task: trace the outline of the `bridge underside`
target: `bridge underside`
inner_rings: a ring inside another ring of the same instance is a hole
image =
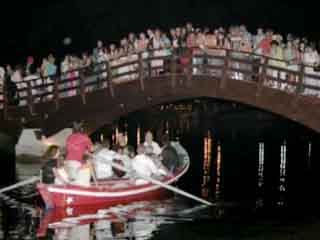
[[[155,79],[146,79],[144,82],[144,90],[142,90],[139,81],[132,81],[114,86],[114,97],[110,96],[109,88],[95,91],[87,95],[85,100],[79,96],[67,98],[59,104],[58,109],[53,101],[36,105],[34,111],[37,115],[29,117],[35,119],[26,121],[25,127],[32,128],[38,127],[43,129],[44,133],[49,136],[62,129],[70,126],[73,120],[84,120],[89,123],[89,130],[92,132],[106,124],[110,124],[116,119],[129,113],[155,105],[183,100],[202,97],[217,98],[241,103],[274,113],[302,124],[310,128],[320,132],[320,108],[315,104],[306,100],[306,98],[270,88],[264,88],[258,89],[257,84],[244,81],[234,80],[228,80],[225,84],[221,84],[221,80],[211,79],[207,77],[195,76],[191,79],[184,76],[177,76],[174,80],[172,77],[165,76]],[[27,114],[27,108],[24,113]]]

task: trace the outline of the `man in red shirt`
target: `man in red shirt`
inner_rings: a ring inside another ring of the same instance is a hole
[[[81,123],[74,123],[73,128],[73,134],[69,135],[66,141],[66,147],[65,145],[66,155],[66,169],[71,180],[76,180],[77,178],[78,172],[81,167],[85,163],[84,158],[85,153],[92,150],[91,149],[93,144],[87,134],[84,133],[83,124]]]

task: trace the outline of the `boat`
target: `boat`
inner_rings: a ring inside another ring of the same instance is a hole
[[[97,181],[96,184],[92,184],[89,186],[79,186],[68,183],[61,185],[38,183],[37,188],[47,208],[64,208],[77,206],[94,205],[100,205],[109,206],[121,204],[126,204],[132,202],[150,200],[160,198],[171,193],[169,191],[159,185],[148,182],[141,184],[139,184],[131,179],[109,179],[111,180]],[[176,182],[188,171],[190,163],[190,159],[186,150],[177,142],[171,142],[172,146],[177,150],[180,165],[174,173],[169,176],[164,176],[160,179],[161,183],[168,185]]]

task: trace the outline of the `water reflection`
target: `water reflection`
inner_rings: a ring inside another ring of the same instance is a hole
[[[215,197],[216,201],[219,201],[221,196],[221,160],[222,162],[221,155],[221,145],[219,142],[217,148],[217,153],[216,176],[215,193]]]
[[[257,194],[256,205],[257,207],[261,207],[263,204],[263,194],[264,178],[264,174],[265,156],[265,144],[262,142],[260,142],[259,145],[259,154],[258,161],[259,159],[258,166],[258,185]]]
[[[189,218],[176,216],[179,210],[171,198],[169,200],[146,202],[140,202],[118,206],[106,209],[86,209],[80,208],[66,209],[58,209],[48,212],[42,217],[37,236],[42,237],[52,235],[53,239],[57,239],[61,240],[68,239],[74,240],[79,239],[95,239],[99,240],[106,239],[151,239],[159,229],[161,225],[167,225],[179,222],[183,222],[193,220]]]
[[[278,205],[284,205],[286,189],[286,180],[287,174],[286,170],[287,164],[287,144],[285,140],[284,142],[281,146],[280,160],[280,185],[279,183],[280,198],[278,202]]]
[[[212,140],[211,133],[212,132],[208,131],[207,136],[204,137],[204,150],[203,157],[204,155],[203,162],[203,173],[202,192],[202,197],[207,198],[209,197],[209,190],[211,169],[211,165],[212,147]]]

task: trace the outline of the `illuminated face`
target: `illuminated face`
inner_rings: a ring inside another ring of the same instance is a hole
[[[170,31],[170,35],[173,36],[177,35],[176,34],[176,33],[175,29],[171,29]]]
[[[143,40],[145,40],[146,37],[144,33],[141,33],[140,35],[140,39]]]
[[[135,35],[132,33],[130,33],[129,36],[129,40],[132,41],[135,39]]]
[[[145,139],[145,141],[149,144],[151,144],[153,140],[153,135],[149,130],[146,134]]]
[[[119,134],[118,141],[119,141],[119,145],[122,147],[126,146],[126,139],[124,135],[123,134]]]
[[[98,41],[97,43],[97,47],[100,48],[104,47],[103,46],[103,45],[102,41]]]

